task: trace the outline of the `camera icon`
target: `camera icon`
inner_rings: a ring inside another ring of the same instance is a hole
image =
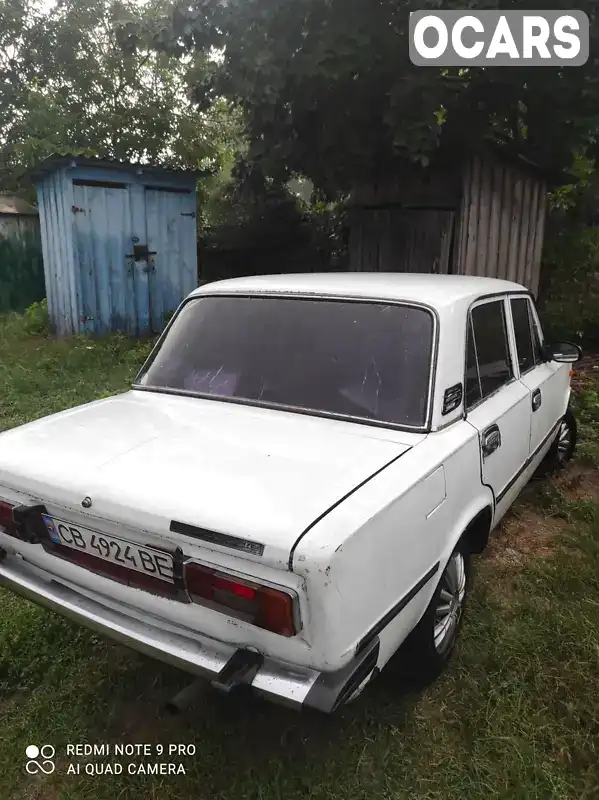
[[[48,775],[52,774],[55,769],[54,757],[56,750],[52,745],[44,745],[40,747],[33,744],[26,747],[25,753],[28,760],[25,766],[27,773],[34,775],[40,773]]]

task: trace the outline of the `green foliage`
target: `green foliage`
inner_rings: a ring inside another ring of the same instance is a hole
[[[45,295],[45,285],[41,247],[41,243],[38,236],[33,233],[24,233],[19,235],[0,236],[0,312],[10,310],[21,311],[33,302],[41,300]]]
[[[557,169],[570,166],[573,152],[592,158],[597,148],[596,132],[599,128],[599,84],[593,59],[584,67],[567,70],[529,68],[491,69],[443,69],[414,67],[408,57],[407,31],[410,11],[426,8],[521,8],[522,2],[491,0],[393,0],[277,0],[184,0],[172,16],[170,30],[160,30],[160,45],[193,52],[224,46],[222,70],[212,80],[198,83],[196,94],[205,99],[218,92],[242,106],[249,140],[248,161],[260,164],[281,183],[293,174],[303,174],[331,196],[348,189],[357,181],[384,176],[399,156],[426,165],[444,148],[454,156],[491,139]],[[591,16],[592,50],[599,45],[596,0],[565,0],[561,7],[582,9]],[[534,0],[527,8],[542,7],[540,0]]]
[[[211,245],[220,248],[237,249],[261,247],[267,240],[272,249],[299,237],[302,223],[301,204],[285,186],[264,175],[261,170],[242,160],[235,165],[231,180],[220,188],[208,202],[205,213],[206,224],[205,235]]]
[[[599,347],[599,226],[568,225],[558,217],[553,219],[544,251],[541,295],[540,300],[543,322],[549,336],[554,339],[576,341],[586,346]]]
[[[37,0],[7,0],[0,8],[0,107],[2,111],[2,134],[0,138],[0,186],[10,190],[19,189],[30,192],[27,173],[39,160],[52,153],[69,153],[155,163],[170,166],[218,170],[222,153],[228,148],[236,124],[229,125],[229,105],[221,102],[200,109],[191,102],[187,83],[201,84],[214,68],[215,62],[201,51],[178,59],[151,47],[168,4],[166,0],[153,0],[141,4],[132,0],[68,0],[50,6]],[[135,48],[130,47],[130,27],[135,28]]]
[[[201,276],[207,280],[246,274],[338,269],[344,262],[346,253],[343,236],[344,217],[337,207],[319,202],[308,202],[292,190],[288,184],[284,184],[264,174],[260,167],[241,158],[232,169],[230,180],[221,184],[208,199],[203,208]]]
[[[577,394],[575,398],[575,409],[579,427],[580,437],[579,454],[582,461],[587,464],[599,469],[599,373],[592,382],[591,380],[585,389]]]
[[[35,302],[27,308],[24,314],[24,329],[28,334],[37,336],[46,335],[50,332],[50,324],[46,298],[40,302]]]

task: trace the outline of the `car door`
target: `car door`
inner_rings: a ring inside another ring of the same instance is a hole
[[[532,458],[541,451],[563,416],[567,405],[569,390],[569,365],[543,361],[541,353],[541,346],[543,339],[542,331],[531,297],[523,295],[511,297],[509,302],[514,334],[514,340],[521,381],[531,392],[531,419],[529,453]]]
[[[531,403],[530,391],[518,378],[510,344],[510,336],[507,300],[504,296],[480,300],[471,308],[468,323],[466,367],[466,420],[479,432],[482,482],[493,490],[496,503],[496,511],[500,516],[511,503],[519,489],[518,480],[529,456]]]

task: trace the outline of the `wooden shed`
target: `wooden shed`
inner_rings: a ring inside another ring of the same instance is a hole
[[[22,238],[30,235],[35,237],[39,235],[39,219],[37,209],[32,205],[16,195],[4,193],[0,193],[0,236],[7,237],[17,237]]]
[[[534,294],[538,293],[548,193],[550,186],[568,182],[563,176],[550,175],[526,159],[489,149],[452,163],[442,163],[426,169],[409,164],[404,165],[389,178],[370,185],[357,186],[353,192],[349,215],[349,260],[351,271],[412,272],[477,275],[511,280],[526,285]]]

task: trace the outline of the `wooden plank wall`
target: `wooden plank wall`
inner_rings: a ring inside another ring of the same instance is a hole
[[[440,209],[455,209],[459,207],[462,189],[462,174],[459,165],[426,168],[403,162],[397,166],[392,175],[387,175],[383,181],[357,185],[352,192],[352,205],[358,208],[379,208],[391,206],[407,209],[425,208]]]
[[[349,253],[351,270],[356,271],[439,273],[448,273],[455,214],[450,210],[386,208],[382,209],[364,209],[354,212],[350,226]]]
[[[546,211],[547,187],[546,182],[533,173],[512,165],[503,163],[491,156],[474,156],[464,170],[463,191],[453,269],[455,273],[501,278],[523,284],[536,295],[538,293]]]

